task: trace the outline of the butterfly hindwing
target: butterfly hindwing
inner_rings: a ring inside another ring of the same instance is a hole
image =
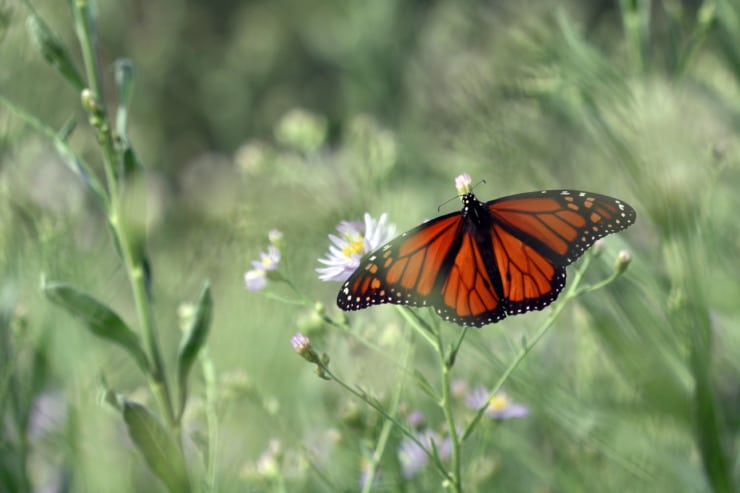
[[[505,317],[506,313],[496,286],[496,274],[489,270],[490,258],[480,246],[474,235],[467,231],[461,237],[460,244],[441,290],[440,303],[434,305],[437,312],[443,319],[463,325],[481,326],[489,323],[493,323]]]
[[[564,266],[557,267],[547,258],[529,245],[500,226],[495,224],[492,228],[493,248],[497,269],[501,280],[506,313],[511,314],[518,314],[533,310],[541,310],[555,300],[565,284],[566,274]]]

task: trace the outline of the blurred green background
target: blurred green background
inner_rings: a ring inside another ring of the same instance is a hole
[[[409,376],[416,370],[435,375],[429,354],[419,347],[411,357],[399,348],[410,334],[393,308],[382,307],[350,315],[358,333],[353,336],[321,326],[314,311],[244,290],[243,276],[275,227],[284,232],[280,273],[335,316],[336,283],[321,283],[314,272],[338,221],[387,212],[401,232],[437,214],[437,206],[454,195],[453,178],[463,171],[487,182],[475,190],[481,199],[543,188],[585,189],[622,198],[638,211],[637,223],[623,234],[607,238],[607,250],[588,279],[606,275],[618,249],[630,249],[634,260],[625,277],[573,304],[515,374],[506,390],[532,410],[527,420],[490,425],[463,450],[469,491],[729,491],[740,479],[737,451],[740,408],[740,136],[740,6],[736,0],[506,1],[295,0],[190,2],[185,0],[96,2],[100,58],[110,107],[116,101],[112,62],[128,56],[136,67],[129,136],[146,170],[127,186],[132,215],[146,231],[152,269],[156,319],[166,359],[173,359],[179,339],[178,306],[196,299],[205,279],[211,281],[216,312],[208,349],[224,391],[218,453],[218,491],[280,491],[279,476],[286,491],[357,491],[362,461],[377,434],[377,417],[329,383],[319,380],[288,344],[296,330],[307,332],[347,380],[387,397],[403,379],[406,405],[426,410],[433,426],[443,422]],[[101,375],[115,390],[151,403],[140,374],[122,351],[104,345],[41,295],[40,276],[77,284],[107,302],[133,323],[135,315],[126,277],[97,206],[44,137],[0,105],[0,309],[2,313],[0,412],[4,412],[1,489],[25,471],[38,491],[148,491],[160,486],[133,451],[118,417],[98,401]],[[0,1],[0,93],[56,130],[78,118],[70,144],[92,162],[99,162],[98,147],[80,108],[80,97],[43,59],[26,31],[27,7],[15,1]],[[532,333],[547,314],[534,313],[482,328],[467,339],[455,371],[468,382],[492,385],[516,354],[519,338]],[[387,450],[376,491],[437,491],[440,479],[428,470],[407,483],[398,482],[394,447]],[[37,0],[32,4],[81,64],[67,1]],[[191,407],[192,464],[198,464],[198,395],[203,383],[195,376]],[[283,451],[275,475],[260,470],[258,460],[274,439]],[[21,382],[20,401],[11,400],[10,380]],[[272,282],[271,293],[291,298],[288,288]],[[26,438],[13,424],[19,416],[31,431]],[[33,432],[41,414],[47,427]]]

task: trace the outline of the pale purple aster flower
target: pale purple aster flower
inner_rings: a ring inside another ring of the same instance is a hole
[[[244,276],[245,286],[249,291],[259,291],[265,288],[266,284],[266,271],[259,269],[252,269],[254,270],[247,271]]]
[[[318,261],[327,266],[316,269],[322,281],[344,281],[357,269],[363,256],[389,241],[395,236],[396,229],[395,225],[387,224],[387,214],[383,213],[377,221],[365,212],[364,219],[364,229],[362,223],[356,222],[342,221],[337,227],[340,236],[329,234],[332,245],[330,245],[328,254]]]
[[[364,490],[367,484],[370,480],[371,464],[369,459],[363,458],[360,465],[361,471],[359,482],[359,486],[360,490]],[[375,470],[372,479],[372,486],[376,486],[380,484],[381,480],[381,474],[379,470]]]
[[[275,245],[268,245],[267,252],[259,252],[260,260],[252,262],[253,268],[245,273],[244,278],[246,288],[251,291],[258,291],[265,288],[267,279],[267,272],[276,270],[278,266],[281,256],[280,250]]]
[[[442,460],[446,460],[450,458],[452,454],[452,441],[450,436],[446,436],[442,441],[435,440],[435,444],[437,451],[438,457]]]
[[[320,363],[321,359],[314,349],[312,347],[309,338],[298,331],[291,339],[291,344],[296,353],[311,363]]]
[[[419,410],[414,410],[408,414],[407,419],[408,424],[414,429],[419,429],[426,425],[426,418],[423,412]]]
[[[453,396],[459,399],[463,399],[467,393],[468,395],[469,389],[468,384],[466,380],[461,378],[457,378],[452,381],[450,387],[451,392]]]
[[[295,351],[299,354],[303,353],[310,348],[310,342],[309,338],[304,335],[300,332],[297,332],[291,339],[291,344]]]
[[[407,437],[401,441],[398,452],[398,457],[401,467],[401,471],[404,478],[409,479],[417,475],[427,464],[430,458],[418,443]],[[430,429],[427,429],[416,434],[417,440],[422,444],[431,452],[433,441],[440,459],[445,460],[449,458],[451,454],[452,446],[451,439],[448,438],[443,440],[439,435]]]
[[[464,173],[459,175],[455,178],[455,185],[457,190],[460,195],[463,195],[470,192],[470,188],[472,183],[472,178],[468,173]]]
[[[45,392],[38,395],[33,405],[28,426],[28,432],[31,440],[36,440],[50,433],[61,430],[67,418],[67,403],[62,393],[57,391]]]
[[[400,444],[398,452],[398,457],[403,477],[409,479],[416,475],[427,465],[429,458],[423,449],[414,441],[407,437],[405,437]],[[425,436],[420,433],[417,437],[424,444],[428,444],[431,439],[430,435],[434,433],[428,429]]]
[[[489,391],[485,386],[479,385],[465,397],[466,405],[471,408],[477,410],[486,406],[484,414],[492,419],[501,420],[526,417],[530,412],[526,406],[513,402],[504,392],[499,392],[489,399]]]

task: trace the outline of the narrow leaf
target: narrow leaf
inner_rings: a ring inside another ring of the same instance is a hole
[[[123,179],[131,176],[142,168],[142,165],[136,153],[131,145],[126,141],[122,141],[123,148],[122,149],[122,166],[121,175]]]
[[[116,135],[120,143],[120,150],[122,157],[122,165],[121,174],[122,178],[128,177],[141,168],[141,164],[130,142],[128,134],[128,129],[129,109],[133,90],[134,68],[133,62],[129,59],[123,58],[115,61],[115,79],[118,90],[118,104],[116,113],[115,126]]]
[[[123,348],[129,353],[144,372],[149,373],[149,363],[138,336],[127,325],[113,310],[88,294],[64,283],[51,282],[43,286],[44,293],[51,301],[60,306],[85,323],[87,327],[94,335],[112,342]]]
[[[107,208],[108,200],[106,191],[88,164],[82,158],[78,157],[66,141],[67,134],[69,130],[65,125],[60,134],[42,122],[36,117],[24,109],[18,106],[0,94],[0,103],[6,107],[13,113],[35,129],[43,134],[52,141],[58,153],[68,168],[74,173],[82,179],[85,184],[95,195],[101,205]]]
[[[178,380],[180,392],[180,414],[184,409],[187,396],[187,381],[188,375],[197,356],[207,339],[212,318],[213,305],[209,283],[206,283],[201,294],[193,319],[181,342],[178,355]]]
[[[146,461],[151,470],[165,483],[170,492],[187,492],[191,490],[182,453],[174,439],[166,430],[157,418],[143,405],[126,400],[123,405],[123,418],[127,426],[129,435],[135,445]]]
[[[423,391],[430,397],[437,402],[440,398],[440,397],[426,378],[420,371],[416,370],[414,372],[414,376],[422,391]]]
[[[85,86],[83,79],[73,62],[71,57],[59,39],[51,31],[39,16],[33,14],[27,18],[27,28],[34,45],[38,48],[45,60],[59,71],[66,80],[73,85],[78,92],[82,91]]]

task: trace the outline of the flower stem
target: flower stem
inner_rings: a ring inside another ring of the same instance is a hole
[[[383,423],[377,443],[369,462],[367,473],[362,489],[362,493],[369,493],[373,486],[376,473],[386,447],[392,429],[394,425],[393,421],[386,419]],[[390,406],[391,413],[396,413],[398,408],[403,387],[404,379],[399,379]],[[407,362],[411,353],[411,346],[407,340],[406,349],[406,353],[403,358]]]
[[[209,493],[216,491],[216,465],[218,446],[218,420],[216,408],[217,392],[215,370],[213,363],[207,351],[207,347],[202,347],[199,358],[200,358],[203,376],[205,384],[205,394],[206,416],[207,424],[208,454],[206,466],[205,491]]]
[[[388,412],[376,401],[368,397],[364,391],[358,390],[348,385],[335,375],[326,364],[319,362],[317,364],[322,374],[338,384],[353,395],[363,401],[381,415],[385,419],[397,427],[401,433],[407,437],[412,441],[436,464],[438,464],[435,454],[424,444],[405,426],[394,416]],[[444,479],[450,481],[454,481],[448,471],[438,465],[437,469]]]
[[[461,457],[460,442],[455,423],[452,408],[452,401],[450,397],[450,374],[452,367],[452,360],[445,355],[444,345],[441,334],[441,329],[436,331],[437,340],[436,345],[441,372],[442,397],[439,404],[443,411],[451,442],[452,448],[451,456],[452,462],[451,485],[456,493],[461,493],[463,490],[461,470]]]

